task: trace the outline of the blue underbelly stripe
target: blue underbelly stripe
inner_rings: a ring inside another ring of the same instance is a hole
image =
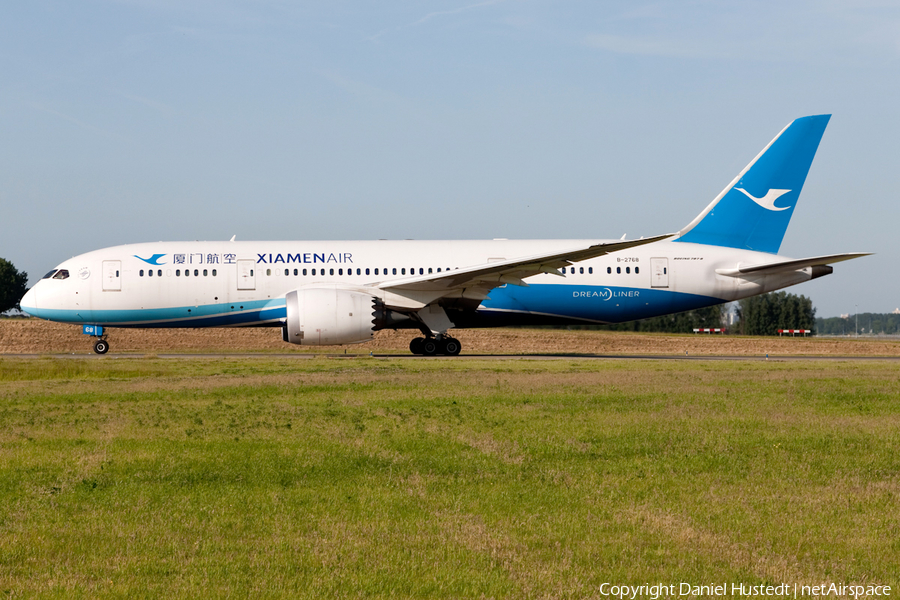
[[[485,313],[497,311],[540,314],[575,319],[602,322],[623,322],[704,307],[724,302],[719,298],[675,292],[665,289],[559,284],[521,286],[508,285],[491,291],[488,299],[481,303]]]
[[[523,287],[509,285],[491,290],[489,299],[484,300],[479,311],[486,318],[490,318],[491,313],[510,312],[551,316],[574,320],[616,323],[705,307],[724,302],[720,298],[675,292],[665,289],[559,284],[537,284]],[[285,299],[281,298],[248,302],[146,309],[102,310],[85,310],[29,309],[29,313],[37,317],[59,322],[95,324],[112,327],[216,327],[250,325],[286,319]]]
[[[87,323],[115,327],[207,327],[237,325],[245,325],[286,318],[285,299],[281,299],[207,305],[146,309],[100,310],[85,310],[29,309],[29,313],[36,317],[60,322],[77,323]]]

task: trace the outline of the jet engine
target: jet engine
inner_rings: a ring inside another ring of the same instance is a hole
[[[304,288],[289,292],[286,296],[286,322],[283,328],[283,338],[286,342],[303,345],[330,345],[360,343],[373,339],[374,326],[375,299],[372,295],[360,292],[325,286]]]
[[[374,331],[386,328],[395,328],[414,325],[409,316],[386,308],[382,300],[376,296],[378,290],[369,291],[365,288],[346,289],[339,286],[320,285],[300,288],[286,294],[286,322],[283,328],[283,340],[290,343],[305,345],[332,345],[362,343],[372,339]]]

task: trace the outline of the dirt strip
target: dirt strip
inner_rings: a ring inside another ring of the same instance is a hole
[[[566,330],[510,329],[485,329],[481,330],[454,330],[452,334],[461,341],[464,353],[539,354],[600,354],[697,355],[781,355],[900,356],[900,341],[876,337],[850,338],[750,337],[697,334],[678,335]],[[187,352],[313,352],[358,353],[407,351],[409,341],[418,334],[412,330],[378,332],[370,343],[338,347],[300,347],[284,343],[279,328],[152,329],[112,329],[107,330],[113,353],[131,352],[146,353]],[[92,353],[92,338],[82,334],[80,326],[60,324],[33,319],[5,319],[0,319],[0,354],[21,354]]]

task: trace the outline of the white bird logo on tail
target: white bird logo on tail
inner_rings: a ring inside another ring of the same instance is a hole
[[[754,202],[765,209],[772,211],[780,211],[787,210],[790,206],[778,208],[774,204],[776,200],[792,190],[786,189],[770,189],[763,198],[756,198],[744,189],[740,188],[734,188],[734,189],[743,193]]]

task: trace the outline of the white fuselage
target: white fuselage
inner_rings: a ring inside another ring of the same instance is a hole
[[[211,242],[165,242],[124,245],[94,251],[69,259],[56,267],[57,276],[41,280],[22,301],[23,309],[35,316],[62,322],[135,327],[176,327],[278,325],[285,319],[285,294],[304,286],[330,284],[363,288],[518,257],[588,246],[599,240],[407,241]],[[477,326],[517,322],[621,322],[716,304],[778,289],[810,279],[809,269],[759,276],[734,277],[717,274],[717,269],[733,269],[743,264],[768,263],[782,258],[770,254],[702,244],[662,241],[574,263],[562,276],[545,273],[526,278],[527,286],[505,285],[491,290],[488,297],[475,302],[472,316],[459,313],[457,326]]]

